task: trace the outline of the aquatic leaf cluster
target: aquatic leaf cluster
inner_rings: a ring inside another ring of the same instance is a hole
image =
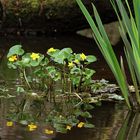
[[[73,52],[71,48],[67,48],[59,49],[51,48],[47,50],[45,55],[40,53],[32,52],[25,52],[21,45],[15,45],[9,49],[7,56],[8,62],[8,67],[16,70],[19,74],[19,79],[20,83],[17,87],[17,90],[13,100],[11,97],[10,100],[12,105],[11,108],[8,112],[8,119],[25,125],[32,126],[32,123],[35,124],[38,122],[43,122],[47,125],[51,127],[51,129],[44,130],[46,131],[44,132],[53,134],[54,131],[64,133],[76,126],[79,128],[86,127],[91,128],[94,126],[89,123],[87,119],[92,117],[88,110],[94,108],[89,103],[87,99],[90,95],[90,91],[93,83],[92,77],[95,71],[86,67],[91,63],[96,61],[96,57],[92,55],[86,55],[82,53],[77,54]],[[35,130],[32,127],[28,129]]]
[[[92,55],[87,55],[87,56],[83,53],[79,54],[73,53],[72,49],[70,48],[65,48],[61,50],[52,48],[48,49],[46,55],[41,54],[32,52],[33,53],[25,53],[21,45],[16,45],[12,47],[11,47],[7,55],[8,61],[8,67],[13,69],[17,69],[19,73],[20,78],[23,85],[26,85],[25,90],[28,88],[28,89],[46,91],[46,94],[49,94],[51,92],[55,92],[55,88],[58,84],[60,88],[59,92],[60,91],[64,94],[67,92],[71,93],[74,92],[81,92],[90,91],[91,86],[92,82],[92,77],[95,72],[94,70],[87,68],[87,65],[91,64],[91,63],[96,61],[96,57]],[[22,88],[18,88],[19,91]]]

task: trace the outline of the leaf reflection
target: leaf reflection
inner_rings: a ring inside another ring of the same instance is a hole
[[[77,106],[74,105],[80,102],[76,100],[78,99],[74,99],[71,101],[60,102],[52,103],[48,102],[40,98],[26,98],[24,95],[21,99],[21,94],[17,101],[17,98],[11,98],[8,103],[9,104],[10,102],[9,108],[7,112],[7,119],[21,124],[28,127],[29,130],[37,130],[31,127],[33,123],[36,127],[36,128],[40,127],[42,123],[45,124],[45,128],[41,131],[47,134],[52,134],[55,132],[65,133],[70,130],[74,127],[80,128],[83,127],[89,128],[93,128],[95,126],[94,125],[89,123],[88,119],[92,118],[91,114],[89,112],[93,107],[93,106],[85,102],[82,103]],[[80,124],[82,123],[82,127]],[[81,127],[77,127],[80,125]]]
[[[138,140],[140,137],[140,114],[139,112],[135,112],[129,111],[131,112],[128,112],[127,116],[117,136],[116,140]]]

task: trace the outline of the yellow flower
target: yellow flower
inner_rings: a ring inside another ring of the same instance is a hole
[[[83,52],[81,55],[80,53],[80,57],[83,61],[86,60],[87,57],[86,56]]]
[[[39,55],[38,53],[33,53],[29,56],[34,60],[35,60],[41,57]]]
[[[82,128],[83,127],[85,123],[83,122],[79,122],[81,123],[78,123],[77,127],[80,128]]]
[[[50,135],[54,133],[54,131],[53,130],[45,129],[45,133]]]
[[[66,127],[67,130],[71,130],[72,126],[68,125]]]
[[[74,63],[73,62],[69,62],[68,65],[68,67],[74,67]]]
[[[76,58],[74,62],[77,64],[79,64],[79,60],[77,59]]]
[[[10,59],[7,59],[11,62],[13,62],[17,60],[17,56],[15,55],[12,56],[8,58]]]
[[[49,48],[51,49],[48,49],[47,53],[48,51],[48,53],[55,52],[57,50],[53,48]]]
[[[35,131],[33,130],[37,129],[37,125],[36,125],[32,123],[28,125],[29,131]]]
[[[11,121],[9,121],[5,124],[9,127],[13,126],[13,122]]]

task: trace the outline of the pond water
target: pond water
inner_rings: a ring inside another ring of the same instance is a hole
[[[128,124],[132,119],[133,114],[127,114],[127,110],[123,103],[105,102],[102,103],[102,106],[96,106],[91,113],[93,118],[89,120],[95,127],[90,129],[84,128],[79,128],[81,129],[74,128],[66,134],[56,133],[52,135],[47,135],[43,132],[44,124],[39,124],[39,128],[33,132],[29,132],[25,126],[16,123],[11,127],[6,127],[6,115],[9,108],[9,100],[1,98],[0,103],[1,103],[0,110],[0,139],[3,140],[42,140],[81,140],[115,140],[116,138],[119,140],[124,140],[128,137],[122,133]],[[112,82],[115,82],[114,78],[106,63],[102,57],[98,49],[93,40],[89,39],[73,34],[72,35],[51,37],[16,37],[10,36],[0,39],[0,64],[1,62],[0,69],[0,85],[8,85],[12,90],[13,86],[12,84],[15,79],[17,75],[16,71],[11,70],[7,68],[6,63],[6,53],[10,47],[16,44],[22,44],[25,50],[31,52],[35,52],[46,53],[46,50],[51,47],[56,48],[61,48],[68,47],[72,48],[74,52],[79,53],[83,52],[86,54],[94,54],[97,58],[97,62],[91,65],[90,67],[96,70],[96,75],[92,78],[96,79],[100,79],[104,78]],[[115,48],[120,55],[122,52],[121,48],[115,47]],[[125,129],[126,134],[130,131]],[[124,120],[129,120],[124,124]],[[132,134],[133,128],[130,129]],[[123,131],[119,131],[120,127]],[[128,118],[129,119],[125,119],[127,115]],[[137,119],[139,116],[137,114]],[[119,135],[117,137],[118,131]],[[135,138],[136,136],[132,138]],[[119,47],[119,42],[118,45]]]
[[[120,130],[119,131],[119,132],[116,138],[118,140],[139,140],[140,138],[140,113],[138,112],[129,112],[126,118],[125,119],[125,120]]]
[[[103,103],[103,105],[101,106],[96,107],[92,112],[93,118],[89,121],[96,127],[88,129],[86,128],[72,128],[67,134],[55,133],[53,135],[49,135],[45,134],[43,130],[46,126],[44,124],[40,124],[38,125],[38,129],[32,132],[28,131],[27,126],[21,125],[17,124],[19,123],[13,123],[15,124],[11,127],[7,127],[6,125],[6,121],[5,116],[9,102],[6,102],[6,100],[2,101],[1,102],[1,108],[0,114],[1,112],[0,123],[0,136],[1,140],[75,140],[73,139],[80,140],[115,140],[120,128],[122,124],[125,119],[127,113],[126,109],[123,104],[107,103]]]

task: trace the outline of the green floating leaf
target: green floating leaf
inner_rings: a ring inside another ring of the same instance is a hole
[[[46,56],[43,60],[44,61],[41,61],[40,65],[43,66],[47,66],[49,62],[49,60]]]
[[[97,60],[95,56],[91,55],[88,55],[86,59],[87,61],[91,63],[96,61]]]
[[[9,57],[13,55],[23,55],[24,54],[24,50],[23,50],[21,45],[16,45],[12,47],[11,47],[7,55],[7,57]]]
[[[78,76],[72,75],[71,78],[73,85],[74,85],[78,86],[80,82],[81,76]]]
[[[85,72],[86,78],[87,79],[88,79],[92,77],[92,75],[96,72],[94,70],[86,68],[84,74]]]
[[[54,61],[58,63],[63,64],[65,59],[69,60],[70,61],[72,57],[72,49],[70,48],[65,48],[63,49],[55,56]]]
[[[52,57],[56,57],[60,51],[59,49],[55,49],[55,51],[51,52],[47,52],[48,55]]]
[[[79,74],[80,76],[81,72],[81,69],[76,67],[73,67],[70,72],[72,74]]]
[[[30,53],[26,53],[26,54],[22,56],[22,60],[18,62],[20,64],[18,65],[25,66],[30,66],[30,60],[31,62]]]

